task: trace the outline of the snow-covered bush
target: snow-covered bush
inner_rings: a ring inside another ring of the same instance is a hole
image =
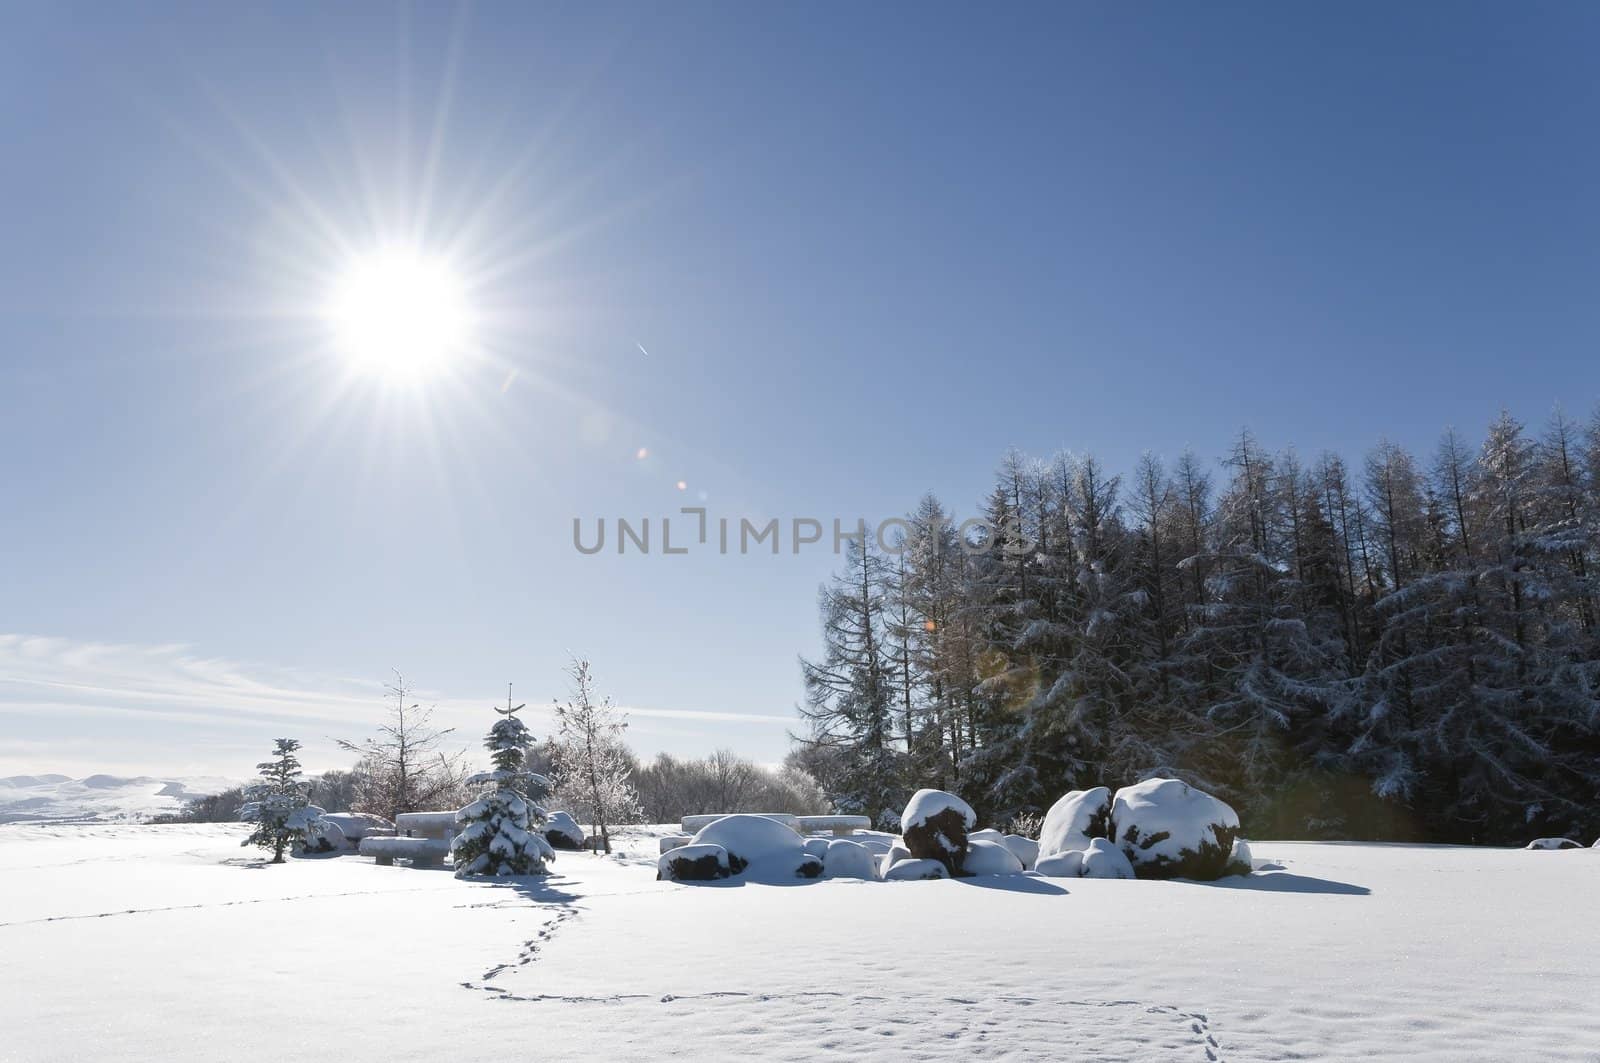
[[[953,875],[961,874],[967,849],[967,833],[976,826],[976,814],[966,802],[954,794],[939,790],[921,789],[913,795],[901,817],[902,835],[906,847],[913,858],[938,860]]]
[[[1233,843],[1239,832],[1239,817],[1228,804],[1179,780],[1155,778],[1117,790],[1112,802],[1110,834],[1142,879],[1180,877],[1210,881],[1226,874]]]
[[[1107,839],[1097,838],[1091,840],[1082,857],[1081,877],[1107,879],[1135,879],[1135,869],[1123,851]]]
[[[778,821],[760,815],[734,814],[717,819],[698,832],[691,841],[691,845],[718,844],[727,851],[730,869],[733,874],[775,881],[793,880],[809,867],[808,860],[816,860],[806,853],[802,839],[793,829]]]
[[[587,836],[569,812],[557,811],[548,815],[544,825],[545,838],[555,850],[582,851]]]
[[[489,787],[478,799],[456,813],[456,822],[460,829],[453,842],[452,851],[457,877],[480,876],[537,875],[546,873],[546,862],[554,859],[554,851],[542,833],[547,813],[529,797],[529,786],[542,793],[548,791],[548,779],[524,771],[524,762],[531,738],[524,724],[511,710],[495,722],[485,741],[495,770],[472,776],[468,782]]]
[[[317,828],[322,810],[309,805],[306,784],[301,781],[301,767],[296,755],[301,743],[293,739],[276,739],[273,759],[256,765],[262,780],[244,790],[245,802],[238,811],[240,820],[255,823],[255,828],[240,845],[259,847],[273,852],[273,863],[284,863],[284,853],[290,846],[301,847],[310,833]]]
[[[1531,850],[1551,851],[1582,848],[1581,844],[1571,839],[1556,837],[1535,839],[1527,844],[1526,849]]]
[[[963,874],[972,876],[981,875],[1000,875],[1019,874],[1025,871],[1021,861],[1002,843],[985,839],[969,839],[963,865]]]
[[[902,860],[887,868],[882,876],[885,881],[908,881],[942,879],[950,878],[950,874],[945,864],[939,860],[914,858]]]
[[[1084,852],[1080,850],[1067,850],[1067,851],[1039,858],[1035,865],[1034,869],[1038,874],[1049,877],[1070,878],[1081,877],[1082,871]]]
[[[1106,787],[1097,787],[1087,790],[1069,792],[1053,804],[1046,814],[1040,829],[1038,853],[1041,858],[1069,851],[1082,851],[1087,849],[1091,839],[1109,837],[1112,801],[1111,791]]]
[[[824,876],[830,878],[853,878],[869,880],[876,879],[876,857],[872,850],[866,846],[848,839],[836,838],[827,842],[823,856]]]
[[[721,845],[700,843],[680,846],[662,854],[658,860],[658,880],[683,881],[710,881],[729,877],[731,873],[730,859],[727,850]]]

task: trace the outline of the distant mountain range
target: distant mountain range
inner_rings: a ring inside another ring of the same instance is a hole
[[[189,800],[219,793],[237,783],[226,779],[207,777],[176,779],[144,776],[130,777],[96,774],[78,780],[59,773],[0,777],[0,824],[69,821],[92,822],[140,822],[163,814],[179,812]]]

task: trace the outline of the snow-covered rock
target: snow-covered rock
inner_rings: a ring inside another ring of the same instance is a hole
[[[1234,841],[1239,832],[1239,817],[1228,804],[1179,780],[1154,778],[1117,790],[1112,802],[1110,835],[1142,878],[1182,877],[1209,881],[1225,875]]]
[[[802,852],[799,865],[794,873],[797,878],[810,879],[820,878],[824,872],[824,864],[821,858],[808,852]]]
[[[1132,879],[1136,877],[1134,867],[1123,851],[1107,839],[1091,839],[1088,849],[1082,855],[1081,877],[1107,879]]]
[[[1001,875],[1020,874],[1025,870],[1021,862],[1009,848],[999,842],[983,839],[969,840],[967,851],[963,865],[963,873],[967,875]]]
[[[999,830],[992,828],[982,828],[984,829],[968,831],[968,840],[985,840],[997,843],[1001,843],[1005,835]]]
[[[554,850],[582,851],[587,836],[572,815],[565,811],[556,811],[549,814],[544,826],[545,838]]]
[[[833,839],[827,843],[825,852],[822,857],[825,878],[854,878],[871,880],[876,878],[876,857],[872,850],[866,846],[847,839]]]
[[[791,880],[810,866],[807,861],[816,859],[806,852],[800,835],[783,823],[758,815],[736,814],[722,817],[701,829],[690,844],[720,844],[727,852],[732,874],[774,880]]]
[[[731,871],[729,854],[722,845],[702,843],[681,846],[659,855],[657,879],[682,882],[691,881],[710,881],[729,877]]]
[[[946,879],[951,876],[944,863],[936,859],[903,859],[887,869],[883,875],[884,881],[906,881],[940,879]]]
[[[1226,875],[1250,875],[1253,870],[1253,856],[1248,842],[1242,838],[1238,838],[1234,842],[1227,866]]]
[[[976,825],[976,814],[968,804],[956,795],[941,790],[921,789],[912,796],[901,818],[903,840],[913,858],[939,860],[952,875],[961,873],[966,852],[968,832]]]
[[[1039,842],[1016,834],[1003,835],[1002,842],[1018,859],[1023,865],[1024,869],[1033,869],[1038,859],[1040,848]]]
[[[1535,850],[1550,851],[1582,848],[1580,843],[1566,838],[1550,837],[1536,839],[1530,842],[1525,848],[1529,850]]]
[[[1103,786],[1081,791],[1071,791],[1055,802],[1047,812],[1041,827],[1038,852],[1041,858],[1069,851],[1082,851],[1087,849],[1091,839],[1109,837],[1112,794],[1108,788]]]
[[[825,859],[825,855],[832,839],[820,837],[804,839],[803,846],[805,851],[819,858]]]
[[[330,853],[350,851],[354,846],[339,824],[326,816],[315,817],[310,826],[306,828],[306,834],[299,848],[300,853]]]
[[[1033,869],[1038,874],[1049,877],[1068,878],[1081,877],[1082,871],[1084,852],[1080,850],[1069,850],[1056,854],[1039,858]]]

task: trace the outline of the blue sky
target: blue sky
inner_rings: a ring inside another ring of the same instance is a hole
[[[961,6],[561,6],[38,6],[11,7],[0,53],[0,446],[0,772],[116,770],[243,775],[280,732],[304,738],[313,768],[336,765],[327,737],[363,734],[379,719],[378,686],[398,666],[474,741],[508,679],[536,706],[562,693],[567,652],[588,654],[605,689],[631,709],[638,749],[699,753],[723,744],[767,761],[781,758],[830,554],[581,557],[571,546],[572,518],[657,517],[701,498],[713,517],[887,517],[932,489],[969,514],[1005,448],[1090,450],[1122,470],[1144,449],[1218,456],[1246,423],[1269,445],[1358,455],[1385,434],[1425,452],[1452,422],[1474,436],[1502,405],[1537,425],[1557,400],[1583,415],[1598,397],[1600,89],[1591,58],[1600,16],[1583,5],[1014,5],[994,13]],[[458,258],[480,313],[481,356],[409,390],[350,374],[317,315],[351,253],[399,240]]]

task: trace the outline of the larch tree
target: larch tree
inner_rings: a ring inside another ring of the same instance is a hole
[[[640,806],[631,778],[633,764],[623,740],[628,725],[625,714],[616,709],[609,697],[596,697],[589,661],[575,658],[567,670],[572,684],[568,701],[555,705],[554,767],[558,792],[574,806],[573,812],[592,823],[606,853],[611,853],[610,828],[623,823],[637,821]]]

